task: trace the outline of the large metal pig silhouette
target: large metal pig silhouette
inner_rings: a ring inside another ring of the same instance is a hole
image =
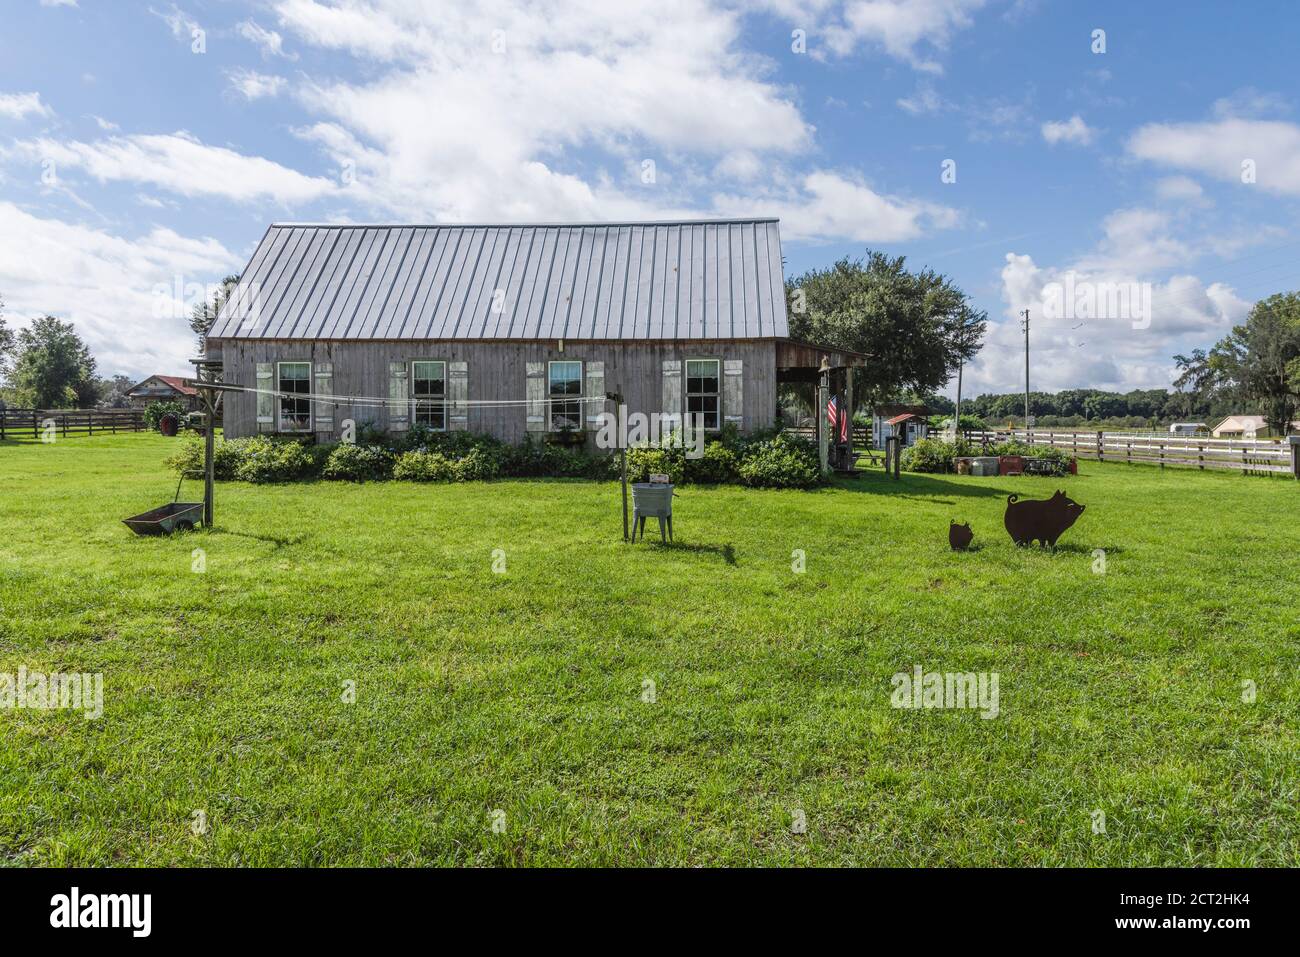
[[[1020,502],[1015,494],[1010,495],[1004,518],[1004,525],[1016,545],[1028,545],[1035,540],[1049,546],[1055,546],[1059,536],[1072,526],[1086,508],[1066,496],[1064,492],[1057,490],[1051,499]]]

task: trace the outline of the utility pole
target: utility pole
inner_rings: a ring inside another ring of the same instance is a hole
[[[1030,310],[1026,308],[1023,312],[1023,326],[1025,337],[1025,407],[1024,411],[1025,421],[1025,429],[1028,430],[1030,425],[1030,352],[1029,338],[1030,324]]]
[[[959,365],[955,407],[953,422],[953,426],[954,442],[960,437],[960,419],[962,384],[962,378],[964,363],[964,359],[959,356]]]

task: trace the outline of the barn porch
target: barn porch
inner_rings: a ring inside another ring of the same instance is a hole
[[[793,339],[777,339],[776,344],[776,380],[778,395],[783,387],[795,387],[811,404],[814,433],[821,455],[822,465],[843,473],[853,473],[857,455],[854,445],[852,422],[855,411],[865,392],[860,370],[865,367],[868,354],[828,347]],[[847,427],[831,430],[827,410],[832,398]]]

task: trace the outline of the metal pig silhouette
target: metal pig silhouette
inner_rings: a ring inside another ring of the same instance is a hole
[[[961,525],[951,520],[949,532],[949,543],[952,550],[965,550],[970,544],[973,539],[973,533],[968,522],[963,525]]]
[[[1054,547],[1060,535],[1070,528],[1084,511],[1085,507],[1073,501],[1058,489],[1051,499],[1019,502],[1016,494],[1009,495],[1003,523],[1016,545],[1027,545],[1034,541]]]

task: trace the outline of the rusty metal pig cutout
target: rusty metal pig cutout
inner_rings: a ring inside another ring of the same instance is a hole
[[[968,522],[963,525],[959,525],[954,521],[950,522],[949,537],[949,543],[952,550],[965,550],[970,544],[973,539],[973,533]]]
[[[1019,502],[1016,494],[1009,495],[1003,523],[1016,545],[1027,545],[1034,541],[1054,547],[1060,535],[1070,528],[1084,511],[1085,506],[1076,503],[1058,489],[1051,499]]]

